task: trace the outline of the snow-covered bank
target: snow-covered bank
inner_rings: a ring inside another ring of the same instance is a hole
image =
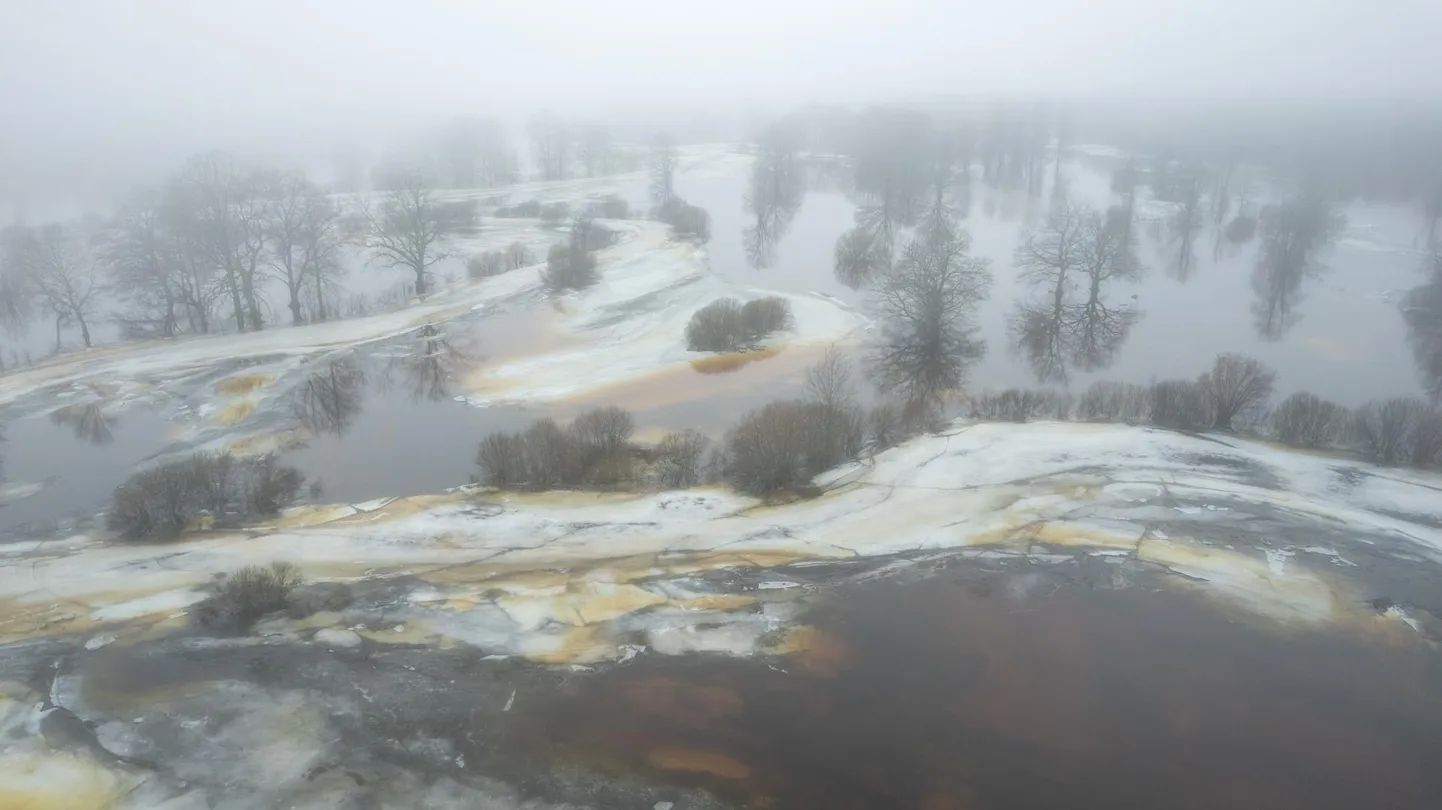
[[[297,563],[309,577],[344,581],[407,574],[426,583],[397,614],[411,633],[477,645],[489,652],[591,660],[625,654],[622,618],[721,594],[683,584],[709,570],[929,552],[1022,555],[1078,554],[1147,563],[1175,573],[1178,587],[1199,588],[1258,616],[1300,626],[1359,620],[1369,602],[1437,608],[1425,591],[1442,564],[1442,478],[1280,450],[1260,443],[1109,425],[1041,423],[961,425],[947,435],[919,438],[862,464],[821,476],[829,491],[820,498],[776,507],[712,488],[637,496],[560,492],[540,495],[457,494],[294,511],[269,528],[154,547],[123,546],[83,537],[8,546],[0,593],[8,606],[2,637],[13,639],[52,634],[110,632],[134,618],[167,626],[215,574],[279,558]],[[723,646],[744,653],[769,626],[764,621]]]

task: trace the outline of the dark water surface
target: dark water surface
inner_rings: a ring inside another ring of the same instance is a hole
[[[1419,643],[1373,640],[1327,631],[1262,629],[1195,596],[1164,589],[1094,590],[1053,572],[986,576],[947,573],[919,583],[879,582],[856,587],[815,612],[794,653],[779,664],[717,656],[645,657],[517,705],[520,742],[538,755],[680,786],[703,786],[747,807],[951,810],[1075,808],[1341,810],[1442,807],[1442,774],[1434,761],[1442,746],[1442,661]]]

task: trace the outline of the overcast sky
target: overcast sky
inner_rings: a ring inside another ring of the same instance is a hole
[[[1442,0],[659,0],[483,0],[475,2],[344,0],[174,0],[0,0],[1,182],[30,183],[38,173],[84,175],[108,161],[130,162],[145,149],[332,141],[350,132],[400,128],[456,115],[494,112],[513,118],[540,106],[565,110],[640,109],[655,102],[722,109],[810,100],[873,101],[895,94],[1026,92],[1206,96],[1371,96],[1442,97]],[[57,165],[56,157],[78,150],[86,157]]]

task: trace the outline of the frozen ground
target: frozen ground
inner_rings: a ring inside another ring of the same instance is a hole
[[[642,658],[710,654],[785,658],[815,648],[799,623],[816,595],[846,583],[917,575],[939,565],[1032,567],[1012,588],[1022,604],[1046,597],[1048,577],[1086,578],[1094,589],[1160,588],[1199,593],[1237,620],[1284,633],[1341,633],[1425,646],[1442,639],[1442,502],[1438,477],[1298,453],[1228,437],[1196,437],[1123,426],[1041,423],[958,425],[819,478],[827,493],[813,500],[773,506],[712,488],[634,496],[567,493],[521,496],[474,492],[294,510],[270,526],[161,546],[125,546],[81,536],[5,546],[0,578],[0,678],[7,696],[0,712],[0,797],[31,796],[32,807],[333,807],[364,800],[391,806],[529,806],[514,791],[536,774],[494,746],[517,690],[546,689],[588,667],[613,667]],[[348,607],[264,622],[249,639],[214,639],[188,631],[186,612],[217,574],[277,559],[294,561],[312,583],[347,583],[354,599]],[[551,770],[538,794],[587,806],[645,806],[678,796],[581,772]],[[385,798],[405,786],[428,799],[419,805]],[[473,724],[455,724],[453,702],[470,707]],[[710,806],[708,793],[687,793],[685,807]]]

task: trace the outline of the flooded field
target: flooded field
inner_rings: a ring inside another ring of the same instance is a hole
[[[926,578],[855,585],[827,596],[780,647],[791,651],[779,661],[648,658],[519,702],[518,734],[536,754],[685,787],[701,786],[746,807],[974,809],[992,808],[1281,808],[1430,807],[1442,801],[1442,781],[1430,759],[1442,743],[1442,656],[1416,643],[1253,626],[1190,595],[1151,586],[1149,574],[1099,562],[1090,566],[1036,566],[1002,573],[961,564],[941,565]]]

